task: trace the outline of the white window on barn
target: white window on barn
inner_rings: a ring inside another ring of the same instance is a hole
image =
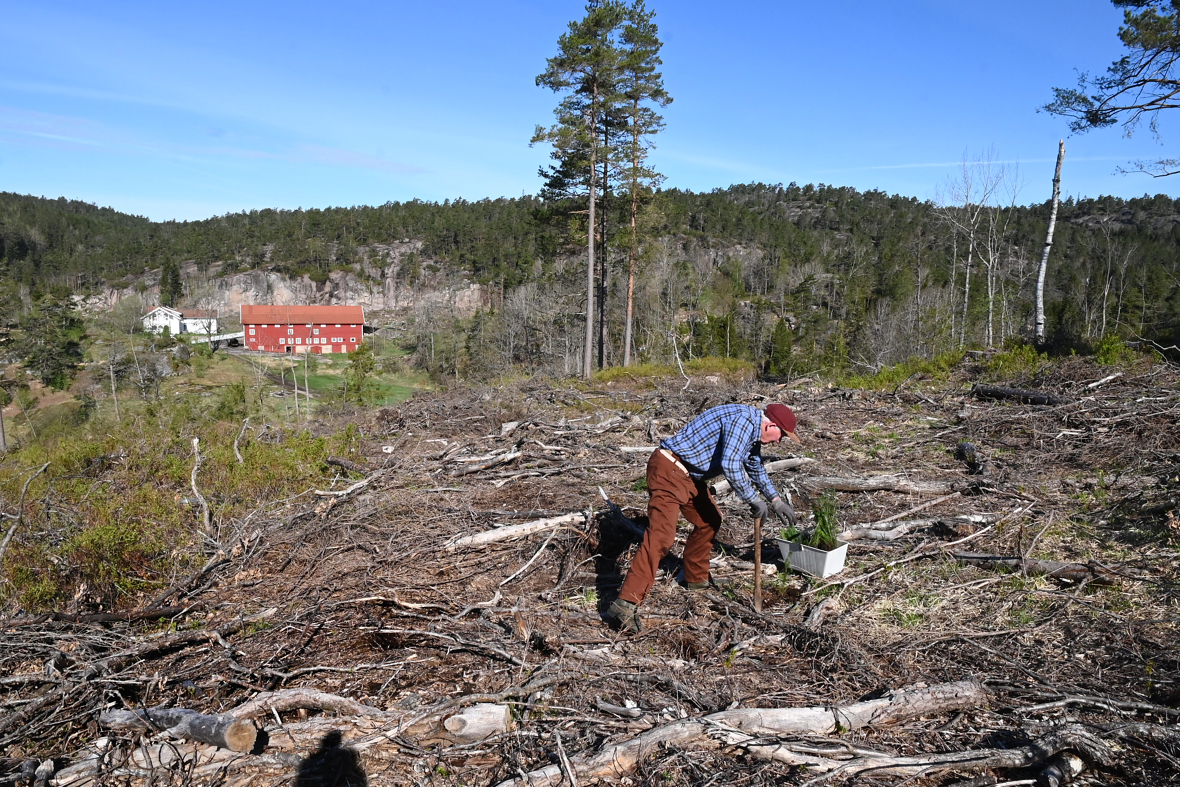
[[[355,343],[357,341],[356,337],[352,337],[351,340],[351,342]]]
[[[252,335],[255,335],[255,330],[254,328],[250,328],[249,332],[251,336]]]
[[[314,335],[318,335],[319,333],[319,329],[317,328],[313,328],[313,331],[312,331]]]
[[[294,329],[292,328],[288,328],[288,334],[289,336],[294,334]]]
[[[297,337],[295,340],[296,345],[297,344],[301,344],[303,342],[302,341],[301,337]]]
[[[335,324],[335,327],[341,327],[341,324]]]

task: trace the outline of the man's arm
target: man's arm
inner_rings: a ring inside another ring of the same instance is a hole
[[[771,481],[762,463],[761,456],[761,443],[756,443],[745,463],[745,468],[750,478],[767,500],[773,500],[780,495]]]
[[[721,459],[721,467],[734,492],[745,502],[751,503],[758,499],[758,494],[750,482],[749,462],[752,458],[750,452],[752,443],[757,445],[760,438],[760,423],[747,416],[733,419],[722,432]],[[768,486],[769,480],[758,459],[758,468]]]

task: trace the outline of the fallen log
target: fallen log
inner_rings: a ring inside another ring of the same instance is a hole
[[[524,455],[519,451],[512,451],[468,467],[458,468],[450,472],[450,475],[454,477],[462,476],[478,472],[498,465],[507,463],[516,459]]]
[[[254,749],[257,737],[257,730],[252,722],[229,715],[208,715],[182,708],[155,708],[135,710],[104,710],[99,717],[99,725],[111,729],[164,732],[183,739],[203,743],[238,752],[249,752]]]
[[[847,758],[848,747],[845,741],[833,739],[822,757],[815,756],[816,746],[797,746],[801,751],[794,751],[790,743],[745,746],[753,757],[808,767],[812,771],[829,773],[833,777],[850,777],[869,772],[876,776],[926,776],[951,770],[964,774],[977,773],[994,769],[1024,769],[1043,763],[1051,773],[1058,761],[1057,756],[1063,752],[1077,752],[1089,763],[1106,766],[1114,760],[1112,748],[1080,725],[1066,725],[1022,747],[971,750],[904,757],[894,756],[869,750],[858,750],[853,758]],[[1075,774],[1082,770],[1072,763],[1070,769],[1076,768]]]
[[[1039,391],[975,384],[972,388],[972,394],[978,398],[999,400],[1008,399],[1015,400],[1021,403],[1039,405],[1056,405],[1064,403],[1066,400],[1053,394]]]
[[[1119,585],[1119,575],[1112,570],[1093,561],[1085,563],[1045,560],[988,554],[954,552],[950,555],[957,561],[978,567],[997,571],[1006,570],[1014,573],[1039,574],[1074,582],[1088,581],[1100,585]]]
[[[727,737],[734,732],[752,742],[762,740],[764,736],[829,735],[873,725],[884,725],[919,717],[976,708],[986,704],[987,694],[981,683],[974,679],[912,690],[895,692],[883,698],[836,707],[784,708],[757,708],[728,710],[659,727],[637,737],[606,748],[594,755],[570,758],[569,767],[578,780],[621,778],[633,772],[643,759],[667,746],[683,749],[713,749],[732,742]],[[499,787],[522,785],[544,785],[558,787],[567,775],[558,763],[500,783]]]
[[[999,518],[999,514],[980,514],[905,520],[886,520],[853,527],[840,533],[838,538],[843,541],[861,540],[874,541],[890,541],[921,530],[933,529],[960,535],[969,535],[977,525],[991,524]]]
[[[424,730],[421,724],[402,733],[413,738],[423,746],[436,741],[454,744],[469,744],[510,731],[512,726],[510,705],[487,703],[479,703],[438,721],[432,720]]]
[[[339,467],[356,473],[365,474],[372,472],[373,468],[345,459],[337,457],[330,456],[325,458],[325,464]]]
[[[148,621],[174,617],[200,609],[202,605],[190,604],[134,610],[118,613],[99,613],[75,614],[55,612],[13,619],[2,624],[6,627],[14,627],[43,624],[49,621],[75,623],[106,623]]]
[[[331,710],[343,716],[385,718],[389,715],[383,710],[363,704],[352,699],[307,688],[298,688],[275,692],[262,693],[230,710],[227,715],[240,719],[252,719],[274,712],[280,712],[298,709],[308,709]]]
[[[764,468],[768,473],[797,468],[809,464],[815,463],[817,460],[805,457],[792,458],[764,463]],[[720,495],[726,494],[731,490],[731,486],[727,479],[723,478],[712,485],[714,495]]]
[[[561,516],[533,521],[504,527],[454,539],[443,545],[443,549],[448,552],[454,552],[462,548],[474,546],[480,546],[530,535],[559,525],[586,520],[586,513],[574,513]]]
[[[914,481],[901,476],[884,475],[864,478],[833,477],[827,476],[806,476],[799,479],[797,484],[811,491],[827,490],[865,492],[870,491],[889,491],[910,494],[925,494],[948,495],[955,491],[954,484],[945,482]]]

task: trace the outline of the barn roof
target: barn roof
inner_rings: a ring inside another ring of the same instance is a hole
[[[344,305],[241,305],[241,323],[246,324],[300,324],[319,323],[364,324],[363,307]]]

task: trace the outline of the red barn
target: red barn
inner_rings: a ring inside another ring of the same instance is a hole
[[[241,319],[246,347],[251,350],[281,353],[341,353],[354,351],[363,342],[364,315],[362,306],[332,306],[316,305],[294,306],[268,305],[241,305]]]

